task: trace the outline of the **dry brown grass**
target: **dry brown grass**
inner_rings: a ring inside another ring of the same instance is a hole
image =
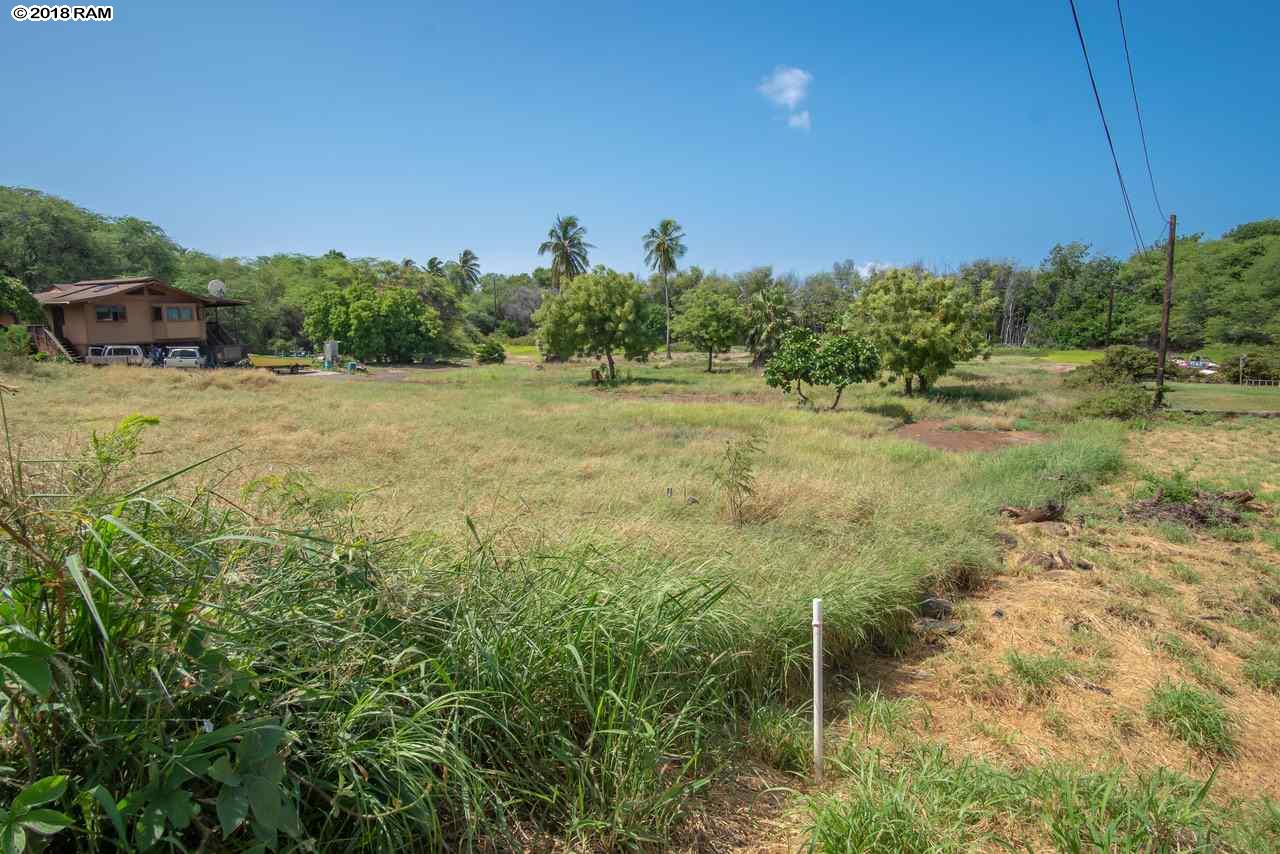
[[[1241,589],[1257,580],[1260,562],[1280,568],[1280,557],[1263,543],[1235,544],[1200,536],[1190,545],[1169,544],[1133,527],[1079,532],[1067,525],[1009,526],[1019,545],[1007,557],[1008,573],[968,601],[965,632],[942,648],[919,650],[904,663],[872,662],[867,669],[885,691],[923,701],[930,713],[916,725],[916,735],[944,742],[959,752],[1017,767],[1048,760],[1076,763],[1095,770],[1119,765],[1135,773],[1169,766],[1204,778],[1218,761],[1195,752],[1147,719],[1143,709],[1158,681],[1189,678],[1178,661],[1153,650],[1153,640],[1167,631],[1179,636],[1230,689],[1224,703],[1240,726],[1239,755],[1219,768],[1220,794],[1280,796],[1280,699],[1252,686],[1242,675],[1242,652],[1257,642],[1252,633],[1228,622]],[[1028,702],[1020,695],[1004,661],[1010,652],[1040,656],[1055,654],[1105,673],[1090,685],[1065,683],[1055,690],[1050,704]],[[1060,548],[1097,563],[1093,571],[1063,570],[1029,572],[1017,569],[1020,553]],[[1170,595],[1140,594],[1126,584],[1125,573],[1136,571],[1159,577],[1175,591]],[[1202,572],[1207,586],[1181,583],[1164,572],[1171,562],[1184,562]],[[1217,640],[1214,644],[1195,630],[1205,623]]]

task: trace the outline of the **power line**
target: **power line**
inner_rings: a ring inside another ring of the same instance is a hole
[[[1168,218],[1160,204],[1149,156],[1148,147],[1143,120],[1138,97],[1127,37],[1123,14],[1121,7],[1121,0],[1116,0],[1116,6],[1121,32],[1134,106],[1140,133],[1146,167],[1155,204],[1162,219],[1167,222]]]
[[[1123,177],[1112,137],[1102,104],[1096,81],[1089,58],[1086,44],[1079,18],[1075,0],[1069,0],[1075,26],[1095,100],[1115,169],[1132,236],[1139,252],[1143,251],[1145,245]]]

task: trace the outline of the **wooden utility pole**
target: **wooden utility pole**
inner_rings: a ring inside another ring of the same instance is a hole
[[[1168,242],[1166,248],[1166,266],[1161,327],[1156,378],[1156,389],[1153,405],[1157,409],[1163,405],[1165,369],[1168,343],[1168,333],[1174,273],[1174,247],[1176,235],[1176,214],[1170,214]]]
[[[1105,343],[1107,347],[1110,347],[1112,340],[1112,333],[1116,286],[1113,280],[1110,287],[1108,306],[1106,320]]]

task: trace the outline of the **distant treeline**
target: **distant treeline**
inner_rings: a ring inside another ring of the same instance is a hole
[[[204,293],[211,278],[225,282],[229,296],[249,300],[248,306],[223,313],[223,322],[253,350],[278,352],[315,347],[318,337],[342,329],[372,356],[432,358],[467,353],[478,338],[495,333],[514,338],[532,333],[532,316],[553,284],[551,272],[543,266],[519,275],[480,274],[482,260],[463,250],[455,260],[349,258],[335,250],[318,257],[284,254],[251,258],[219,258],[177,245],[158,225],[133,217],[106,217],[36,190],[0,187],[0,277],[12,277],[34,293],[56,282],[130,275],[152,275],[191,291]],[[1039,267],[1028,268],[1006,260],[978,259],[950,272],[960,287],[978,288],[991,285],[1000,305],[991,318],[989,337],[993,343],[1091,348],[1111,343],[1153,344],[1158,327],[1164,270],[1163,246],[1122,260],[1092,253],[1087,245],[1073,242],[1054,246]],[[1179,238],[1175,253],[1177,282],[1170,332],[1175,346],[1186,350],[1210,343],[1280,345],[1280,218],[1241,225],[1214,241],[1197,234]],[[671,277],[672,302],[701,285],[745,298],[764,291],[782,290],[798,323],[820,330],[835,324],[866,284],[883,273],[842,260],[829,271],[802,277],[776,274],[767,266],[728,276],[691,266]],[[655,275],[647,285],[655,300],[662,301],[662,280]]]

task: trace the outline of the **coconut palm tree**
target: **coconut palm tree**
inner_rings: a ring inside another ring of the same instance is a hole
[[[586,230],[579,222],[575,215],[557,216],[553,226],[548,233],[548,239],[539,245],[538,255],[550,254],[552,258],[551,269],[553,286],[558,293],[562,279],[572,280],[575,276],[585,272],[588,266],[588,250],[595,247],[585,241]]]
[[[783,286],[775,284],[753,293],[747,300],[746,308],[748,349],[753,353],[753,367],[760,367],[770,358],[780,343],[783,335],[794,321],[787,292]]]
[[[433,275],[440,276],[444,274],[444,265],[440,258],[433,255],[427,262],[425,268],[427,272]]]
[[[459,256],[457,263],[459,279],[469,290],[473,290],[479,279],[480,273],[479,258],[469,249],[464,249]]]
[[[677,260],[685,254],[687,248],[683,241],[685,236],[682,228],[674,219],[666,218],[661,221],[656,228],[650,229],[644,236],[645,261],[648,267],[663,276],[664,299],[666,310],[666,346],[668,359],[672,359],[671,336],[671,319],[670,276],[677,271]]]

